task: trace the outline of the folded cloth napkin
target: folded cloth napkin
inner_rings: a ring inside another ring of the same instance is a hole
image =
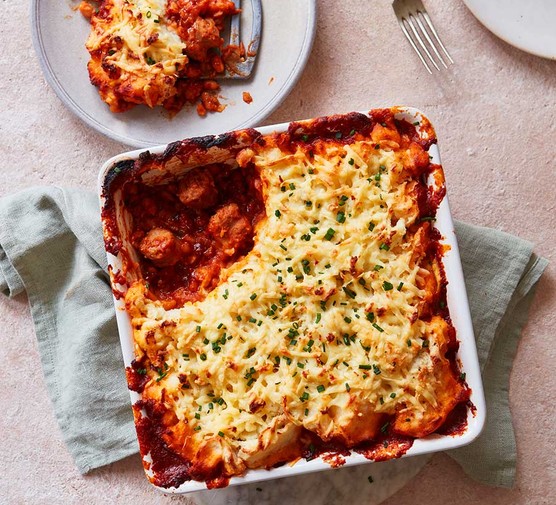
[[[132,454],[138,450],[125,379],[103,244],[97,195],[82,190],[38,187],[0,199],[0,290],[10,298],[26,291],[34,323],[46,382],[63,438],[79,470],[84,473]],[[508,399],[509,375],[521,330],[525,323],[536,284],[548,262],[532,253],[532,244],[499,231],[456,223],[456,232],[459,242],[485,388],[488,414],[486,428],[478,440],[468,446],[448,452],[472,478],[487,484],[510,487],[515,480],[516,448]]]

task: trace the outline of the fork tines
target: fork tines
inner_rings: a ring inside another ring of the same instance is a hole
[[[394,0],[392,6],[398,19],[401,29],[428,72],[432,74],[430,63],[438,70],[440,70],[439,63],[446,68],[449,68],[445,58],[453,64],[453,60],[440,39],[421,0]]]
[[[230,25],[230,32],[228,45],[234,45],[238,46],[243,42],[246,47],[247,54],[244,60],[234,64],[233,68],[227,66],[225,73],[218,78],[233,79],[245,79],[249,78],[253,70],[259,47],[261,37],[262,23],[262,9],[261,0],[250,0],[252,17],[250,41],[242,41],[242,28],[241,24],[242,14],[238,14],[232,17]],[[242,9],[242,5],[241,0],[232,0],[237,9]]]

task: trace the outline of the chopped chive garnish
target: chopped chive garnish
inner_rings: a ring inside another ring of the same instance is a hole
[[[408,347],[411,347],[412,344],[410,339],[409,340],[408,338],[406,342]]]
[[[342,287],[343,290],[349,298],[354,299],[356,298],[356,292],[347,287]]]
[[[351,388],[350,387],[349,383],[345,383],[345,387],[348,392],[349,392]]]
[[[148,370],[144,368],[140,368],[135,371],[140,375],[146,375],[147,371]]]
[[[354,164],[354,159],[352,158],[351,157],[348,161],[349,164],[353,166]]]
[[[372,368],[372,366],[370,365],[359,365],[359,369],[367,370],[371,370]]]
[[[241,321],[242,319],[241,315],[237,315],[236,318],[237,321]]]
[[[248,351],[246,355],[247,358],[251,357],[256,351],[256,348],[252,348],[248,349]]]
[[[403,287],[404,283],[402,282],[401,281],[397,287],[397,290],[400,291],[401,291],[401,290]]]
[[[428,216],[420,218],[420,221],[431,221],[431,222],[436,220],[436,218],[431,216]]]
[[[275,216],[278,218],[282,217],[281,216],[281,214],[280,210],[277,209],[275,212]]]
[[[342,133],[340,132],[336,132],[335,134],[335,138],[337,139],[341,139],[342,135]]]
[[[290,183],[289,186],[290,190],[295,190],[295,185],[294,183]]]
[[[393,285],[389,282],[388,281],[384,281],[382,286],[385,291],[388,291],[393,289]]]
[[[382,265],[377,265],[379,264],[375,265],[373,269],[374,271],[378,271],[384,268]]]
[[[321,313],[317,313],[315,321],[315,323],[319,323],[321,319]]]
[[[194,429],[194,431],[199,431],[201,430],[201,426],[196,426]]]
[[[304,392],[300,398],[301,401],[304,402],[308,400],[309,398],[309,394],[306,392]]]
[[[196,326],[196,331],[198,334],[201,330],[201,326],[197,325],[199,326]]]
[[[380,144],[375,144],[374,148],[377,150],[380,149]]]
[[[375,364],[372,365],[372,366],[374,374],[376,375],[380,375],[381,373],[381,371],[379,367]]]
[[[462,373],[461,373],[459,377],[461,381],[465,381],[466,377],[466,373],[464,372]]]
[[[199,354],[201,355],[199,356],[202,361],[204,361],[208,358],[207,357],[205,353],[201,353],[203,354]]]
[[[310,230],[310,232],[314,234],[318,231],[318,227],[311,227]]]
[[[374,321],[374,317],[375,317],[373,312],[368,312],[366,315],[366,319],[371,322]]]
[[[257,294],[254,293],[250,295],[250,298],[252,301],[256,299],[257,298]]]
[[[251,323],[256,323],[257,321],[255,318],[251,317],[250,317],[248,321]]]
[[[318,385],[317,388],[316,388],[319,393],[321,393],[325,390],[325,386],[321,385]]]
[[[302,137],[301,137],[304,142],[307,142],[309,138],[309,136],[307,135],[302,135]]]
[[[371,231],[373,231],[376,225],[374,223],[370,222],[368,226],[368,230]]]
[[[343,337],[343,341],[346,346],[347,346],[351,345],[351,341],[349,340],[349,336],[346,334],[344,334]]]
[[[352,322],[352,319],[346,316],[345,318],[344,316],[344,321],[349,324],[350,323]]]
[[[221,437],[224,437],[225,436],[223,432],[222,431],[218,431],[218,435]]]
[[[280,248],[284,250],[285,251],[287,251],[287,248],[282,244],[280,244]]]
[[[336,220],[340,223],[344,223],[346,219],[345,217],[345,213],[343,212],[339,212],[337,215]]]
[[[380,332],[383,332],[384,331],[383,328],[380,327],[377,323],[373,323],[372,326]]]
[[[389,422],[386,422],[380,429],[380,430],[382,433],[386,433],[386,430],[387,432],[389,426]]]
[[[336,232],[333,228],[329,228],[326,233],[324,237],[325,240],[331,240],[335,234]]]
[[[424,348],[428,348],[429,346],[429,341],[427,340],[423,340],[422,347]]]
[[[395,394],[394,392],[390,394],[390,396],[392,399],[396,397],[396,392]]]
[[[390,248],[388,244],[384,243],[382,243],[379,248],[379,249],[388,251]]]

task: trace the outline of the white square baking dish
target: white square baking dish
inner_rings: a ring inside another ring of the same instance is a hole
[[[447,248],[442,260],[447,280],[447,301],[452,323],[456,330],[459,347],[457,358],[471,392],[470,401],[474,407],[467,409],[467,424],[464,431],[456,435],[446,435],[432,434],[424,438],[415,440],[412,446],[403,457],[447,450],[466,445],[478,437],[484,425],[486,412],[483,389],[474,336],[457,242],[447,197],[444,197],[438,208],[434,225],[443,237],[442,242]],[[324,470],[333,468],[327,463],[318,457],[309,461],[301,459],[293,464],[288,464],[268,470],[264,469],[248,470],[244,476],[231,478],[229,485],[236,485]],[[126,287],[118,283],[117,277],[112,276],[116,314],[125,367],[130,366],[134,358],[132,328],[120,293]],[[146,150],[138,150],[116,156],[107,161],[101,168],[98,181],[101,209],[105,202],[103,191],[109,179],[113,177],[119,163],[128,160],[138,160],[143,153],[148,152],[155,155],[163,154],[169,146],[160,146]],[[422,112],[416,109],[407,107],[395,107],[396,118],[404,119],[413,124],[428,122]],[[206,489],[205,482],[187,481],[176,488],[158,488],[165,493],[185,493]],[[369,459],[360,454],[353,452],[345,458],[345,466],[369,463]],[[115,255],[108,253],[108,261],[112,272],[117,272],[122,268],[121,254]],[[262,134],[287,131],[289,123],[285,123],[256,129]],[[439,150],[434,142],[428,150],[432,163],[440,164]],[[132,404],[136,403],[142,396],[130,390]],[[118,226],[125,227],[125,218],[121,211],[118,215]],[[153,179],[159,178],[161,174],[155,173]],[[133,257],[134,252],[130,250],[126,252]]]

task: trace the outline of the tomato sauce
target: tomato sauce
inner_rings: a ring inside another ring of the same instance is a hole
[[[201,181],[185,182],[185,188],[179,178],[170,183],[156,186],[150,186],[137,181],[124,186],[124,204],[133,221],[131,240],[140,258],[140,270],[149,290],[168,306],[181,306],[186,302],[200,300],[215,286],[221,269],[228,266],[247,253],[253,246],[254,228],[265,214],[258,172],[252,167],[232,169],[223,164],[214,164],[199,169],[210,174],[211,182],[202,177]],[[227,209],[233,209],[225,224],[219,228],[215,218]],[[163,230],[166,235],[152,238],[152,230]]]

